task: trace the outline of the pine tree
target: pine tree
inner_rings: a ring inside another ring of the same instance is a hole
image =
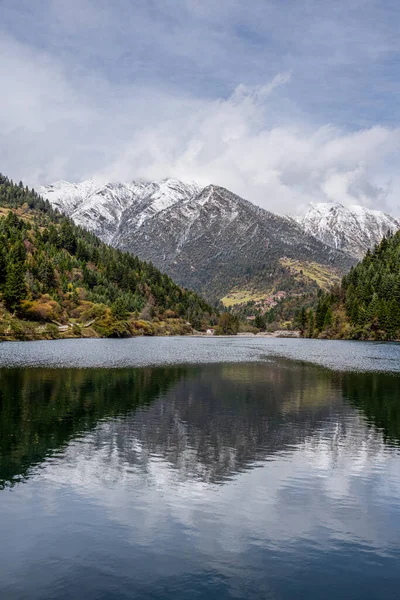
[[[318,302],[316,310],[316,328],[321,331],[323,329],[324,325],[325,317],[327,310],[327,302],[326,298],[322,297],[321,297]]]
[[[113,317],[118,321],[122,321],[126,319],[128,315],[127,306],[126,308],[126,303],[122,297],[118,297],[115,302],[111,305],[111,312]]]
[[[313,337],[315,324],[314,313],[311,309],[308,314],[308,322],[307,337],[311,338]]]
[[[77,242],[72,225],[69,221],[65,220],[62,224],[59,236],[59,240],[62,247],[70,253],[75,254],[77,247]]]
[[[14,262],[10,262],[7,268],[6,280],[3,291],[3,297],[6,307],[14,313],[20,306],[21,301],[26,297],[25,269],[24,264],[20,261],[16,261]]]
[[[324,328],[328,328],[332,326],[333,320],[333,313],[331,307],[328,307],[325,314],[324,321],[324,325],[323,323]]]
[[[391,339],[395,339],[395,338],[399,337],[400,331],[400,308],[396,300],[393,298],[389,301],[387,311],[388,309],[388,314],[389,330],[391,335]]]
[[[265,317],[259,314],[257,314],[255,318],[254,323],[255,327],[261,330],[261,331],[265,331],[266,327],[266,321]]]
[[[6,279],[7,269],[7,255],[3,240],[0,239],[0,286],[4,283]]]
[[[379,308],[378,317],[379,328],[384,331],[388,331],[391,326],[390,321],[388,307],[387,303],[385,300],[381,300]]]
[[[307,313],[305,307],[303,306],[300,311],[299,313],[298,320],[299,327],[301,335],[304,335],[304,333],[307,327]]]

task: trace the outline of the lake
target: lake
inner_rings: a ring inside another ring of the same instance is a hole
[[[0,343],[0,598],[10,600],[226,599],[398,599],[400,586],[400,344],[257,338],[138,338],[126,340],[78,340]]]

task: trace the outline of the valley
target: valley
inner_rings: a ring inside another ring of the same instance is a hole
[[[393,230],[398,226],[396,219],[375,211],[326,205],[313,206],[301,222],[266,211],[222,187],[210,185],[202,189],[196,184],[177,181],[96,184],[93,180],[78,185],[60,182],[42,189],[46,198],[2,178],[1,234],[4,239],[1,261],[5,266],[3,274],[3,300],[5,308],[0,335],[5,339],[47,337],[157,335],[203,331],[218,324],[218,311],[230,311],[232,320],[216,330],[220,333],[255,332],[261,330],[304,329],[299,315],[304,309],[309,316],[320,297],[340,288],[342,278],[356,265],[363,243],[368,250],[385,237],[384,229]],[[315,327],[315,315],[306,328],[310,337],[321,334],[323,323]],[[12,274],[7,264],[10,259],[22,273]],[[6,300],[10,285],[17,290]],[[346,211],[358,216],[358,220],[349,218]],[[100,254],[96,247],[100,242],[104,247]]]

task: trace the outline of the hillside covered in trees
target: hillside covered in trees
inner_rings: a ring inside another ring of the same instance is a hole
[[[315,310],[307,310],[304,306],[298,314],[298,323],[304,334],[309,337],[321,337],[381,340],[393,340],[400,339],[400,231],[393,235],[389,233],[373,251],[368,251],[364,259],[354,267],[343,277],[341,285],[336,287],[328,294],[320,294]]]
[[[151,264],[139,260],[136,256],[110,247],[89,232],[73,224],[71,220],[56,211],[35,192],[0,175],[0,339],[31,339],[64,336],[118,336],[190,333],[193,329],[203,329],[216,322],[215,311],[199,295],[180,287]]]

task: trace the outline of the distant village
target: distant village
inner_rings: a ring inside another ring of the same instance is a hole
[[[274,307],[281,301],[286,298],[288,292],[282,291],[278,291],[264,298],[259,300],[252,303],[252,307],[260,314],[264,314],[270,310]],[[252,314],[245,317],[249,321],[253,321],[257,318],[255,314]]]

